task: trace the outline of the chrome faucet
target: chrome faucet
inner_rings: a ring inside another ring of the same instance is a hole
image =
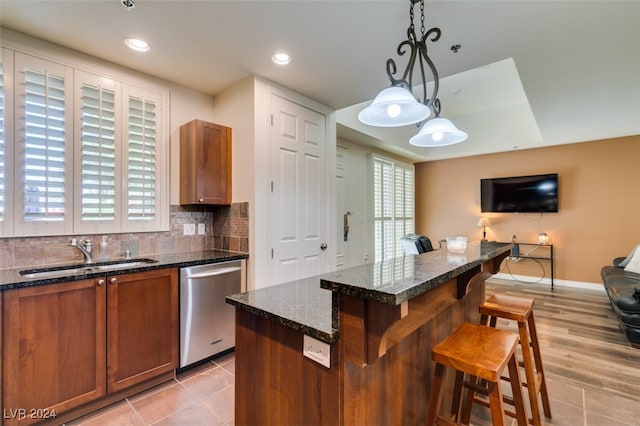
[[[93,264],[92,255],[92,240],[86,240],[83,242],[78,242],[76,238],[72,238],[68,246],[75,247],[82,252],[85,258],[85,264]]]

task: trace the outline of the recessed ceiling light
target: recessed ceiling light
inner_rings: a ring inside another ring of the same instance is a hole
[[[277,52],[279,53],[275,53],[272,57],[272,61],[276,64],[281,65],[285,65],[291,62],[291,58],[287,53],[281,52]]]
[[[121,4],[122,4],[126,11],[130,11],[134,9],[135,8],[135,4],[133,0],[121,0]]]
[[[133,38],[128,38],[123,42],[130,48],[137,51],[142,52],[146,52],[150,50],[150,45],[146,42],[142,40]]]

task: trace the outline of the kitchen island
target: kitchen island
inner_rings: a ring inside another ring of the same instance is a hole
[[[451,253],[444,249],[360,266],[297,281],[227,297],[227,302],[236,306],[236,341],[235,424],[240,425],[355,425],[424,424],[432,370],[431,349],[465,321],[479,322],[478,306],[484,299],[484,281],[498,271],[501,261],[507,256],[512,245],[503,243],[475,242],[469,244],[464,253]]]

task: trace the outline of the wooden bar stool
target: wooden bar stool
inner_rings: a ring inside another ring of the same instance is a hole
[[[481,324],[496,327],[497,317],[518,322],[518,326],[522,356],[522,364],[525,370],[526,383],[522,384],[527,387],[531,410],[530,422],[536,426],[541,425],[541,420],[538,397],[540,392],[545,417],[551,418],[551,411],[535,324],[533,311],[534,299],[520,296],[512,296],[504,294],[494,294],[481,305],[479,309],[481,316]],[[533,352],[533,360],[530,353]]]
[[[527,421],[520,381],[516,350],[518,343],[518,337],[515,333],[466,322],[445,340],[433,347],[432,360],[436,362],[427,411],[426,426],[434,425],[437,419],[438,424],[456,424],[460,419],[460,403],[463,390],[464,373],[483,379],[487,387],[482,390],[488,395],[493,425],[505,425],[505,417],[502,392],[500,382],[503,371],[508,367],[516,412],[519,426],[527,426]],[[456,375],[450,417],[446,418],[439,415],[442,396],[441,392],[445,373],[445,367],[450,367],[456,370]],[[465,407],[465,417],[470,417],[471,403]],[[475,388],[468,389],[472,401]]]

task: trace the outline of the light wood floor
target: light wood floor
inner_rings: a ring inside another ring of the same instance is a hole
[[[494,292],[535,297],[534,314],[551,401],[553,420],[547,419],[549,425],[640,425],[640,415],[637,408],[640,401],[640,349],[633,348],[619,328],[616,316],[611,309],[609,301],[604,291],[573,288],[556,286],[553,292],[546,284],[524,284],[513,281],[491,279],[486,286],[487,297]],[[514,322],[499,321],[497,326],[518,332]]]

